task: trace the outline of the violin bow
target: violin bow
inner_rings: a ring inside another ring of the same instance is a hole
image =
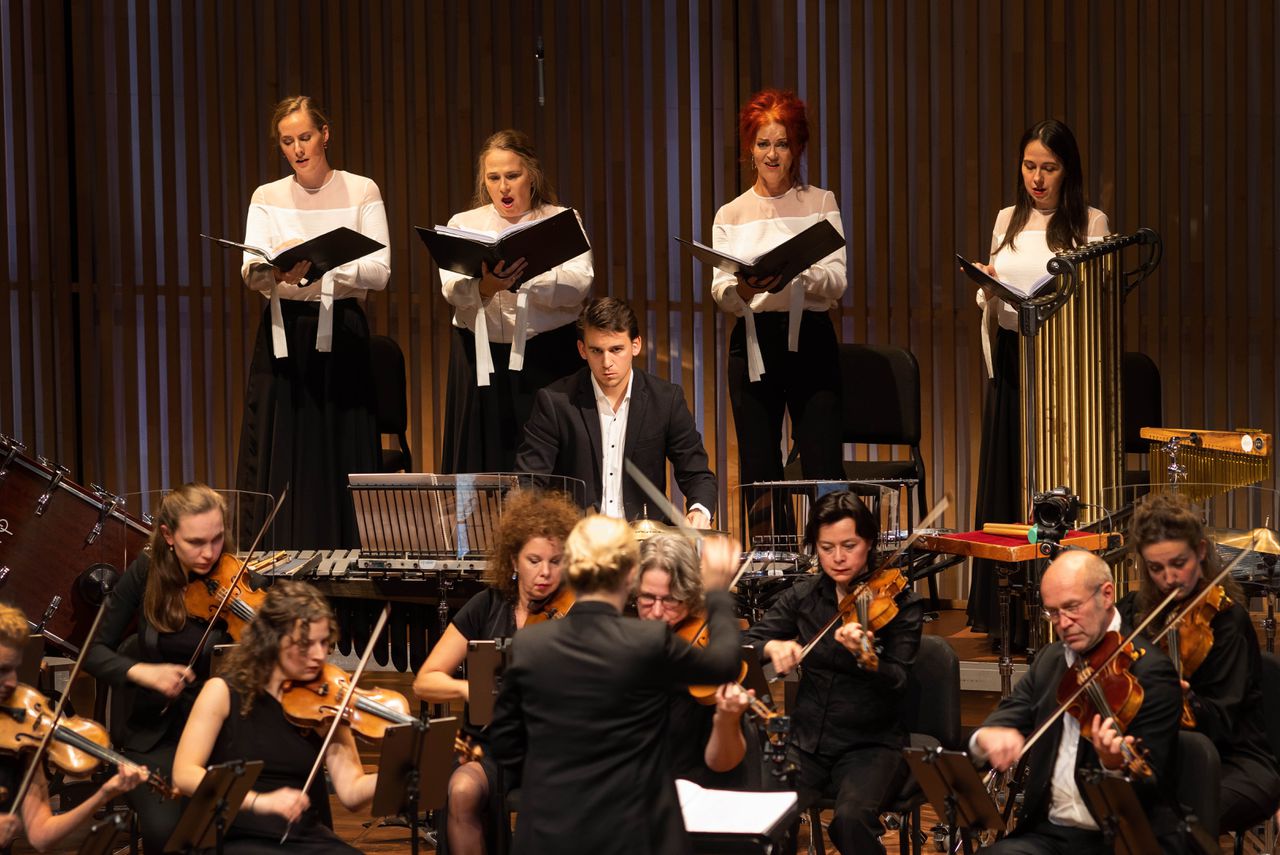
[[[83,662],[95,638],[106,610],[110,597],[109,592],[100,605],[68,677],[67,687],[53,710],[47,730],[42,738],[26,770],[9,810],[9,815],[17,815],[34,780],[34,776],[46,752],[61,719],[73,685],[81,670]]]
[[[207,625],[186,667],[186,671],[193,671],[213,630],[217,620],[223,612],[235,589],[249,569],[248,558],[256,549],[265,533],[276,517],[288,493],[289,485],[286,483],[278,500],[253,540],[244,560],[233,557],[240,565],[239,569],[228,585],[216,609],[208,619]],[[162,709],[160,715],[165,715],[176,699],[176,696],[168,701]]]
[[[1165,610],[1178,594],[1177,589],[1173,589],[1118,646],[1077,688],[1026,741],[1020,753],[1025,754],[1051,726],[1087,689],[1090,684],[1123,652],[1126,647],[1138,637],[1155,618]],[[1249,546],[1215,577],[1213,581],[1193,597],[1171,624],[1179,620],[1202,600],[1212,588],[1216,587],[1245,557],[1254,551],[1252,542]],[[1157,642],[1162,634],[1157,636],[1153,643]]]
[[[357,684],[365,669],[377,642],[388,620],[390,603],[384,606],[372,631],[357,667],[352,675],[345,693],[335,712],[334,720],[320,748],[312,768],[302,789],[302,793],[307,793],[324,761],[327,750],[355,695]],[[293,820],[290,820],[280,840],[281,845],[285,844],[293,825]]]
[[[923,534],[925,530],[943,514],[949,506],[950,500],[948,494],[944,494],[906,540],[902,542],[899,546],[881,566],[886,567],[892,567],[899,557]],[[822,638],[841,620],[842,615],[838,610],[836,615],[803,647],[797,660],[797,664],[805,658]],[[859,585],[865,585],[865,581]]]

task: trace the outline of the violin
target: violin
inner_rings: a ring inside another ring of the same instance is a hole
[[[56,724],[48,747],[48,758],[59,770],[76,777],[86,777],[104,761],[119,767],[136,769],[141,766],[111,749],[106,729],[96,721],[81,717],[63,715]],[[38,747],[54,716],[46,697],[36,689],[21,683],[16,686],[7,706],[0,706],[0,751],[17,753]],[[163,797],[175,799],[180,797],[179,791],[160,774],[150,771],[145,783]]]
[[[476,743],[470,734],[462,733],[455,736],[454,745],[454,751],[460,763],[473,762],[479,762],[484,756],[483,747]]]
[[[547,621],[562,618],[570,611],[576,601],[576,597],[568,585],[562,584],[555,594],[539,603],[536,610],[531,606],[525,622],[526,627]]]
[[[1057,689],[1057,700],[1080,724],[1082,737],[1092,738],[1092,717],[1111,718],[1117,731],[1123,734],[1141,707],[1145,692],[1130,668],[1144,654],[1130,641],[1124,642],[1119,632],[1109,630],[1092,649],[1065,673]],[[1121,751],[1126,769],[1136,777],[1149,778],[1153,773],[1144,755],[1133,746],[1122,742]],[[1086,686],[1085,692],[1078,692],[1081,686]]]
[[[689,615],[674,627],[675,634],[695,647],[705,648],[709,642],[708,625],[706,613],[700,610]],[[691,696],[701,704],[710,706],[716,703],[715,695],[718,685],[691,685],[687,688]],[[740,667],[740,672],[734,683],[740,685],[748,673],[748,666],[744,661]]]
[[[247,573],[241,573],[242,562],[233,555],[224,553],[216,565],[204,576],[193,579],[187,584],[184,594],[184,602],[188,616],[206,621],[211,620],[225,599],[226,605],[219,616],[225,620],[228,632],[236,642],[240,641],[244,629],[253,619],[265,600],[266,590],[255,591],[248,584]],[[248,566],[248,571],[259,565],[272,562],[275,557],[269,557]]]
[[[884,567],[873,573],[871,577],[858,585],[839,602],[838,610],[843,626],[856,621],[864,630],[861,649],[857,654],[859,665],[866,670],[877,671],[879,662],[878,656],[870,639],[865,633],[879,631],[896,617],[899,611],[896,598],[908,585],[900,570],[894,567]]]
[[[1180,680],[1186,680],[1196,671],[1206,658],[1214,642],[1211,624],[1216,615],[1230,607],[1232,603],[1223,586],[1218,585],[1211,588],[1193,608],[1171,619],[1158,643],[1161,648],[1168,654],[1178,673]],[[1184,695],[1181,724],[1185,728],[1195,728],[1196,720],[1189,701]]]
[[[300,727],[318,729],[331,723],[343,696],[351,682],[350,676],[342,668],[327,662],[318,676],[310,682],[300,683],[285,681],[282,687],[281,705],[287,720]],[[351,702],[343,714],[343,722],[351,727],[354,732],[367,740],[374,741],[382,739],[389,728],[396,725],[418,724],[420,720],[409,714],[409,704],[404,695],[391,689],[379,688],[366,689],[357,687]]]

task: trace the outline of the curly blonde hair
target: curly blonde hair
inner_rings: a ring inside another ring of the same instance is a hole
[[[7,645],[20,651],[24,649],[30,633],[30,627],[26,615],[16,606],[6,603],[0,603],[0,644]]]
[[[497,545],[490,557],[484,573],[484,581],[510,602],[516,602],[518,595],[518,585],[512,577],[518,556],[528,541],[540,537],[564,543],[570,532],[582,516],[582,512],[565,494],[557,492],[544,492],[533,489],[512,490],[504,499],[502,517],[497,538]]]
[[[615,591],[626,587],[630,580],[630,574],[639,562],[639,549],[632,529],[624,520],[597,514],[584,517],[573,529],[565,541],[565,558],[566,572],[570,585],[579,595],[605,591]]]
[[[256,698],[263,692],[279,659],[279,654],[285,637],[290,638],[296,643],[306,644],[311,623],[322,619],[329,622],[329,644],[336,643],[338,631],[334,613],[327,599],[312,585],[301,581],[280,580],[273,584],[255,618],[246,628],[239,644],[230,653],[220,676],[241,696],[241,716],[248,716]]]

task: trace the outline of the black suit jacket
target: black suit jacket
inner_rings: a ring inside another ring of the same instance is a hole
[[[1181,845],[1170,841],[1180,840],[1176,827],[1177,736],[1181,711],[1181,690],[1173,665],[1162,651],[1140,638],[1133,643],[1145,653],[1133,664],[1132,671],[1144,691],[1143,703],[1126,732],[1138,739],[1156,776],[1147,781],[1134,784],[1154,831],[1168,851],[1181,851]],[[1067,669],[1064,644],[1059,640],[1038,652],[1029,671],[982,725],[1014,727],[1027,736],[1059,707],[1056,691]],[[1061,716],[1027,754],[1028,773],[1023,789],[1025,802],[1019,815],[1018,831],[1048,820],[1052,773],[1062,734]],[[1082,738],[1077,753],[1077,766],[1099,766],[1092,744]]]
[[[676,636],[664,622],[621,617],[609,603],[579,601],[564,618],[520,630],[514,637],[489,733],[493,754],[511,774],[521,777],[521,804],[514,841],[516,853],[690,853],[667,753],[669,692],[681,684],[716,684],[735,677],[741,659],[731,596],[719,591],[708,595],[709,645],[698,649]]]
[[[659,489],[666,490],[666,459],[670,459],[675,468],[675,477],[690,506],[700,503],[714,514],[717,500],[717,485],[703,443],[680,387],[633,368],[634,378],[625,438],[624,459],[630,459]],[[585,368],[538,391],[515,463],[517,471],[579,478],[586,483],[586,505],[600,508],[603,458],[600,421],[589,368]],[[649,500],[634,481],[623,472],[623,503],[628,518],[640,517]],[[661,518],[658,508],[649,508],[650,517]]]

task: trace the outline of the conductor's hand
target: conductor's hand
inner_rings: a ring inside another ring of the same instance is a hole
[[[272,814],[280,816],[288,822],[296,822],[301,815],[310,805],[308,796],[300,790],[292,788],[284,787],[268,792],[259,794],[252,802],[252,812],[258,814]]]
[[[144,766],[120,766],[117,771],[102,787],[103,794],[109,799],[129,792],[147,780],[149,770]]]
[[[1014,765],[1021,754],[1025,739],[1021,732],[1013,728],[992,726],[980,728],[976,734],[976,744],[978,749],[986,755],[992,767],[998,771],[1003,772]]]
[[[276,283],[282,282],[296,287],[311,269],[311,263],[308,259],[299,262],[287,271],[283,271],[273,266],[272,270]],[[277,255],[285,250],[302,242],[300,239],[292,239],[275,247],[274,251]]]
[[[1114,720],[1109,717],[1104,720],[1099,716],[1095,714],[1092,723],[1091,741],[1099,756],[1100,761],[1107,770],[1116,770],[1121,768],[1126,764],[1122,753],[1124,745],[1135,746],[1135,738],[1131,736],[1122,736],[1115,726]]]
[[[195,675],[187,667],[171,663],[137,663],[128,670],[127,676],[132,682],[160,693],[171,699],[177,697],[187,685],[195,679]]]
[[[499,292],[510,288],[524,272],[527,266],[526,260],[522,257],[513,262],[508,266],[501,260],[491,271],[486,263],[482,262],[482,275],[479,286],[480,295],[482,302],[487,303]]]
[[[738,542],[728,537],[705,537],[702,542],[702,552],[701,559],[704,589],[708,591],[718,591],[727,590],[736,573],[741,556],[741,548]]]
[[[793,640],[773,640],[766,643],[763,649],[764,654],[772,663],[776,672],[780,675],[791,672],[798,665],[802,651],[802,646]]]
[[[720,685],[717,689],[715,697],[715,715],[724,717],[737,718],[746,710],[755,694],[753,690],[744,690],[738,683],[726,683]]]
[[[735,274],[737,281],[736,289],[743,302],[749,305],[753,297],[762,291],[766,291],[776,285],[779,279],[778,275],[766,277],[746,277],[740,274]]]

